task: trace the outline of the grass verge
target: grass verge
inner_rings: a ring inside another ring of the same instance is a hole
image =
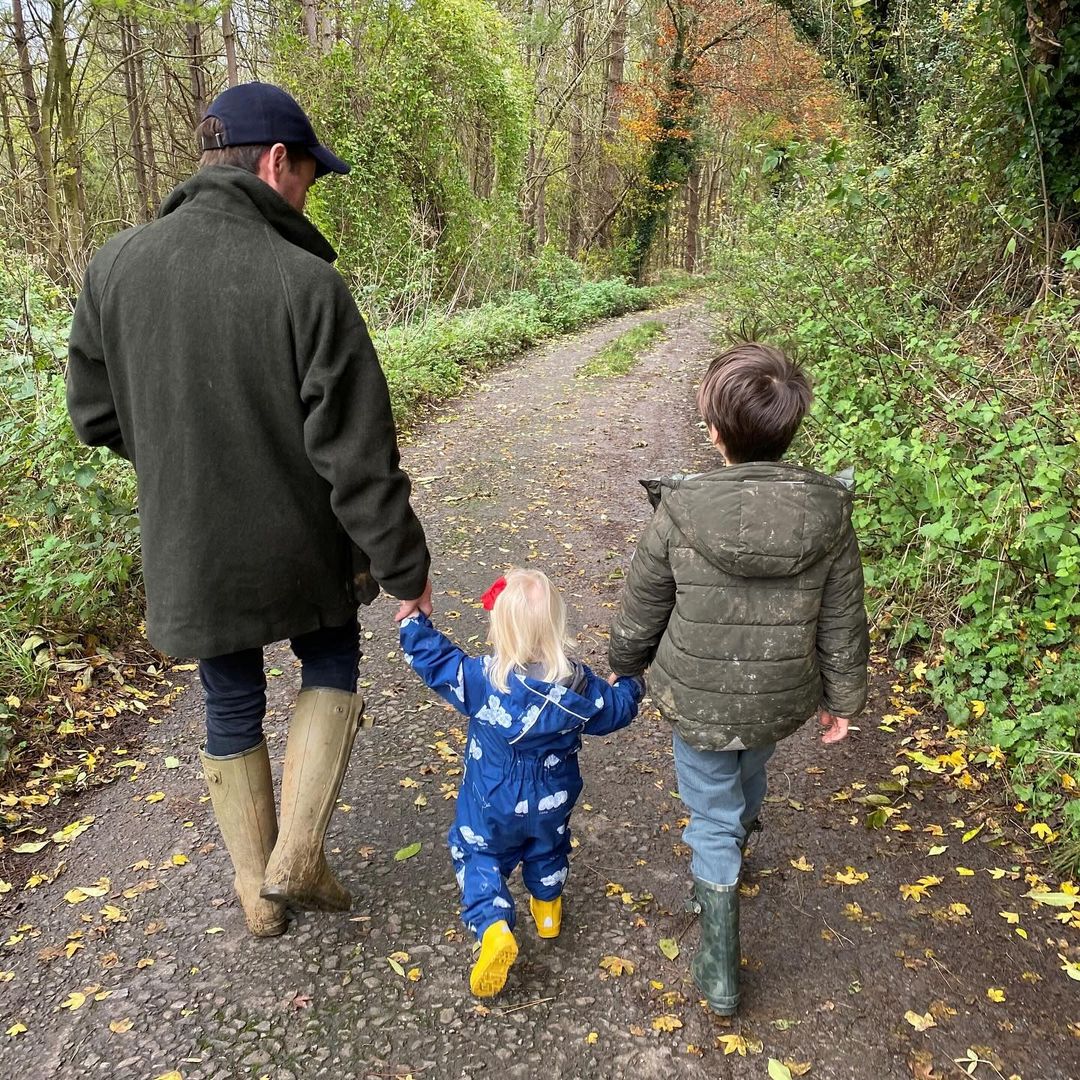
[[[621,376],[629,373],[638,361],[664,332],[665,327],[662,322],[650,320],[628,330],[610,342],[580,368],[577,374],[577,378],[604,378]]]

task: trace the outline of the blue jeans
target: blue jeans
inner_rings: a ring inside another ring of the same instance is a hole
[[[673,736],[673,749],[679,793],[690,814],[690,821],[682,836],[692,851],[691,867],[694,878],[717,885],[736,884],[742,863],[742,850],[749,828],[758,816],[767,790],[766,765],[775,748],[775,744],[750,750],[704,751],[690,747],[676,732]]]
[[[257,746],[263,740],[263,723],[266,707],[266,679],[261,646],[198,661],[199,671],[205,694],[207,728],[206,751],[210,756],[221,757],[242,753]],[[292,639],[290,645],[302,665],[302,688],[315,687],[356,692],[359,656],[359,624],[355,618],[342,626],[322,628]]]

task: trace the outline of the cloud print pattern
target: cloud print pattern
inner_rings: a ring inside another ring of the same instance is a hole
[[[569,818],[582,787],[577,757],[582,734],[605,735],[627,726],[635,716],[645,687],[640,680],[623,678],[612,687],[585,666],[578,665],[568,687],[512,674],[508,692],[502,693],[488,681],[486,658],[470,658],[435,628],[425,615],[416,615],[400,623],[401,648],[415,671],[429,687],[470,718],[464,773],[456,805],[456,818],[448,836],[455,873],[462,890],[463,921],[478,938],[490,924],[503,919],[513,928],[517,916],[506,880],[519,863],[528,892],[542,901],[560,896],[568,875],[570,843]]]

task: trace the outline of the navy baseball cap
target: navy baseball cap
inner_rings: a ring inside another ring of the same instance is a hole
[[[211,104],[204,115],[218,118],[225,131],[212,135],[202,134],[202,150],[219,149],[227,146],[284,144],[305,149],[316,161],[316,178],[331,172],[347,174],[351,167],[320,143],[308,118],[294,98],[281,88],[268,83],[250,82],[232,87],[222,92]]]

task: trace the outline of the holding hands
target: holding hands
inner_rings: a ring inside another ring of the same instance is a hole
[[[836,743],[846,738],[849,730],[849,719],[838,717],[822,709],[819,712],[819,721],[825,729],[821,736],[821,740],[825,745]]]
[[[405,619],[419,612],[430,617],[433,611],[432,598],[432,584],[429,578],[419,598],[408,600],[402,600],[395,616],[395,622],[399,623]]]

